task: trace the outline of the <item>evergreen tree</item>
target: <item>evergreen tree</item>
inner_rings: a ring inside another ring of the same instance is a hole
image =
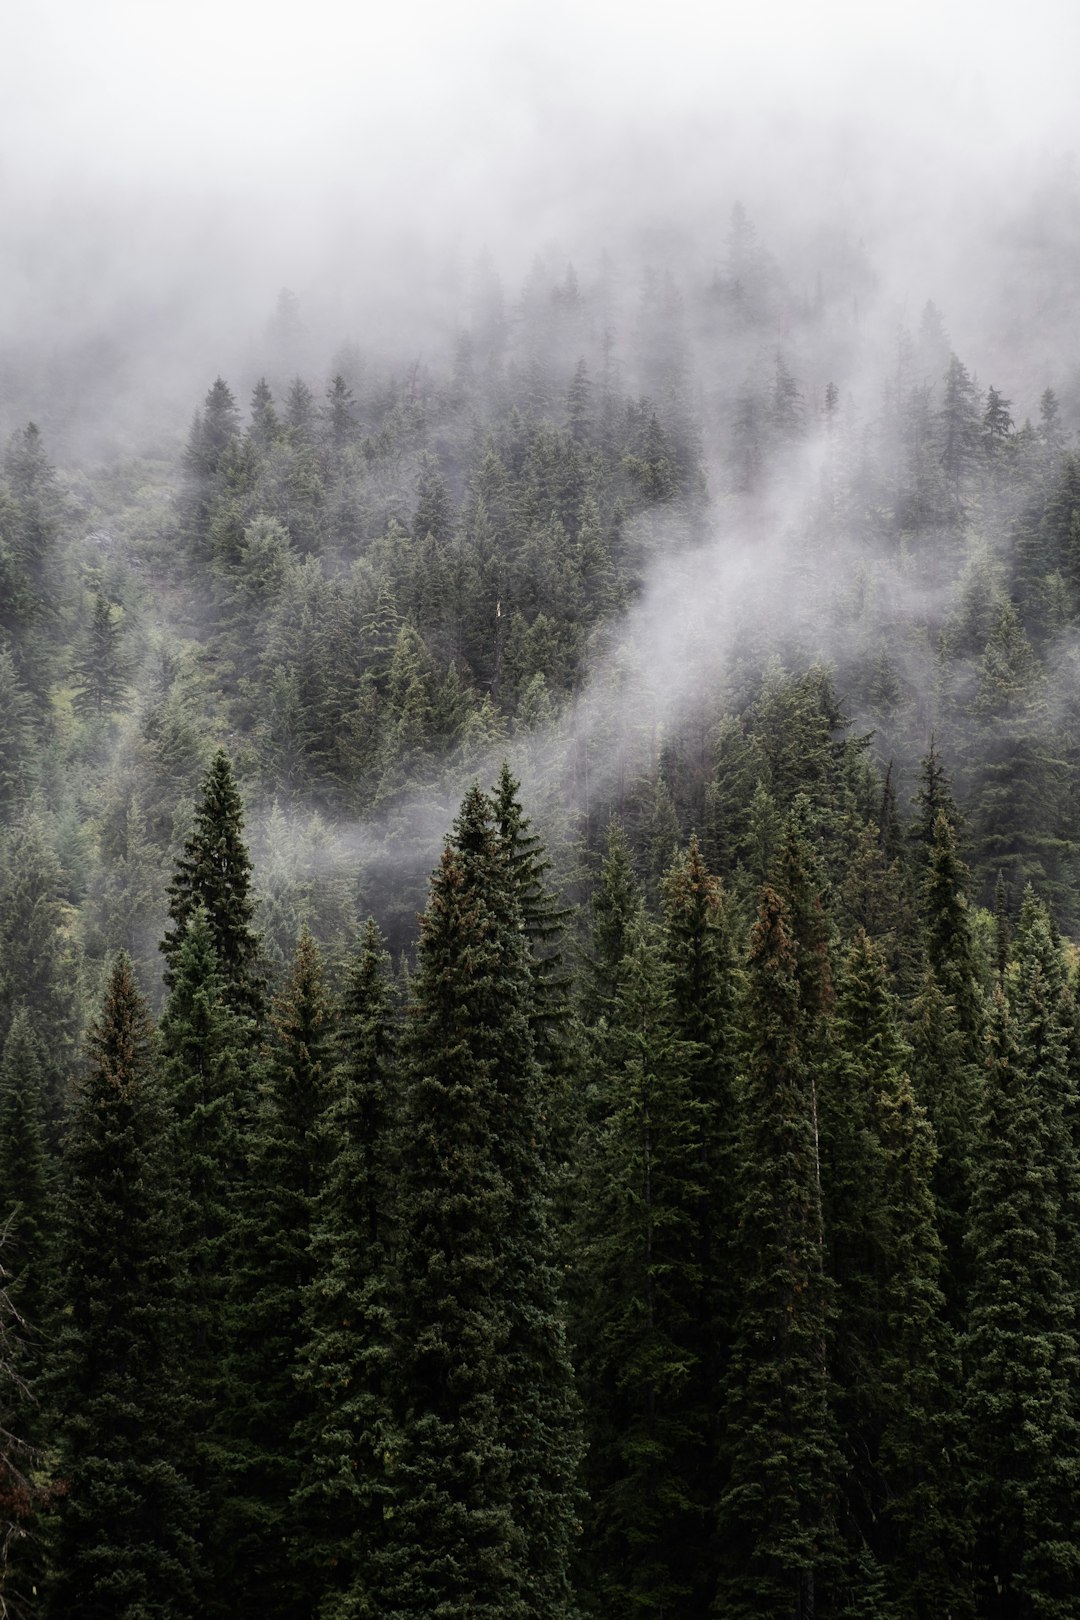
[[[40,812],[31,808],[8,829],[0,846],[0,1032],[5,1038],[19,1007],[24,1006],[38,1029],[48,1034],[43,1050],[46,1119],[51,1138],[55,1139],[68,1104],[68,1086],[76,1054],[78,954],[71,936],[69,913],[63,897],[63,875]]]
[[[241,1213],[239,1290],[241,1306],[229,1379],[227,1418],[234,1448],[232,1498],[222,1515],[222,1546],[230,1549],[231,1583],[229,1598],[233,1615],[294,1620],[313,1611],[313,1596],[296,1561],[294,1496],[301,1477],[294,1433],[310,1416],[310,1391],[297,1385],[305,1329],[298,1308],[313,1280],[312,1224],[330,1158],[326,1118],[333,1097],[332,1012],[317,948],[306,928],[300,934],[289,980],[273,1003],[264,1098],[252,1131],[250,1172]]]
[[[974,460],[979,447],[980,421],[977,390],[965,366],[956,356],[951,355],[945,377],[944,395],[939,420],[939,432],[941,448],[941,462],[952,493],[954,504],[959,507],[962,479]]]
[[[178,1312],[174,1212],[164,1151],[169,1138],[168,1121],[151,1063],[152,1024],[123,955],[113,969],[98,1019],[89,1036],[89,1075],[81,1088],[64,1151],[61,1251],[63,1313],[58,1334],[54,1379],[60,1474],[68,1483],[59,1511],[47,1610],[50,1617],[86,1616],[88,1620],[142,1620],[145,1616],[186,1618],[198,1611],[198,1552],[193,1535],[196,1505],[186,1470],[190,1412],[174,1351]]]
[[[42,1476],[51,1429],[42,1407],[41,1374],[52,1339],[56,1302],[54,1179],[45,1141],[43,1064],[40,1044],[25,1007],[17,1010],[0,1056],[0,1614],[31,1614],[30,1594],[41,1585],[44,1560],[42,1516],[50,1491]]]
[[[672,1034],[683,1044],[681,1061],[687,1076],[688,1112],[696,1115],[698,1203],[695,1211],[693,1253],[698,1269],[698,1287],[688,1342],[696,1359],[696,1374],[684,1399],[689,1407],[696,1401],[706,1414],[702,1427],[705,1452],[697,1457],[698,1498],[711,1505],[720,1498],[718,1464],[722,1449],[718,1397],[726,1372],[738,1296],[736,1262],[738,1130],[737,1083],[740,983],[728,903],[719,880],[707,869],[697,838],[692,837],[687,851],[674,862],[664,882],[663,954],[670,976]],[[712,1507],[699,1527],[702,1532],[693,1584],[698,1597],[709,1589],[714,1561]]]
[[[529,1018],[531,976],[517,892],[489,802],[475,789],[466,799],[434,879],[421,933],[414,1011],[407,1034],[401,1199],[399,1348],[396,1359],[403,1436],[393,1472],[395,1498],[385,1562],[388,1615],[565,1616],[570,1608],[568,1569],[575,1515],[574,1482],[578,1456],[571,1376],[559,1306],[547,1211],[548,1193]]]
[[[578,1263],[590,1283],[585,1304],[589,1329],[582,1356],[583,1391],[590,1429],[586,1477],[591,1503],[585,1526],[586,1577],[593,1612],[621,1616],[708,1613],[708,1502],[702,1494],[708,1458],[710,1395],[702,1375],[701,1170],[701,1109],[695,1106],[687,1075],[692,1049],[673,1035],[670,973],[657,962],[660,942],[655,927],[639,917],[630,930],[622,982],[599,1050],[601,1119],[589,1157],[590,1204]]]
[[[1057,1238],[1061,1214],[1039,1074],[1030,1040],[1032,1016],[1045,991],[1035,966],[1022,987],[1027,1005],[1020,1025],[1015,1025],[1000,987],[995,990],[988,1031],[988,1065],[973,1184],[970,1233],[972,1280],[969,1328],[965,1342],[965,1423],[973,1521],[976,1592],[981,1612],[1008,1620],[1075,1614],[1080,1580],[1080,1552],[1076,1543],[1078,1439],[1074,1397],[1078,1366],[1068,1278],[1063,1274]]]
[[[90,621],[80,655],[72,671],[75,683],[73,706],[79,715],[99,717],[120,707],[127,683],[127,666],[120,649],[122,626],[113,615],[112,606],[101,590],[94,592]]]
[[[45,1087],[43,1053],[34,1023],[24,1006],[16,1011],[0,1055],[0,1231],[4,1236],[4,1262],[8,1275],[7,1290],[10,1300],[27,1323],[36,1346],[31,1361],[38,1362],[51,1289],[50,1277],[53,1245],[52,1169],[47,1152],[45,1129]]]
[[[301,1535],[297,1561],[310,1568],[320,1596],[317,1614],[355,1620],[382,1615],[380,1558],[384,1545],[384,1513],[393,1506],[388,1462],[396,1448],[390,1395],[393,1385],[395,1303],[392,1271],[397,1094],[396,1046],[388,956],[375,923],[369,919],[349,967],[339,1030],[337,1090],[327,1121],[332,1157],[326,1181],[316,1200],[312,1233],[312,1278],[303,1299],[306,1332],[298,1376],[311,1410],[296,1434],[305,1461],[293,1506]]]
[[[254,903],[249,895],[251,863],[243,836],[242,804],[226,753],[219,749],[203,781],[203,797],[195,813],[194,825],[169,887],[169,915],[174,927],[167,929],[160,948],[166,960],[165,983],[173,986],[179,950],[193,914],[200,905],[205,908],[226,998],[237,1012],[257,1019],[264,1003],[257,936],[253,929]]]
[[[825,1273],[815,1097],[802,1046],[797,964],[783,903],[774,891],[765,888],[750,947],[746,1009],[747,1053],[742,1099],[739,1253],[742,1293],[726,1387],[726,1447],[729,1475],[719,1510],[722,1561],[719,1611],[737,1620],[775,1613],[801,1620],[825,1612],[839,1576],[839,1551],[833,1513],[840,1463],[828,1401],[829,1377],[826,1356],[830,1293]]]
[[[877,1543],[896,1620],[930,1620],[946,1614],[960,1620],[973,1614],[968,1550],[969,1537],[960,1466],[961,1423],[956,1398],[962,1374],[957,1338],[946,1317],[942,1281],[944,1253],[938,1231],[932,1175],[936,1152],[927,1115],[916,1100],[907,1073],[887,1072],[874,1106],[880,1150],[882,1227],[878,1333],[880,1345],[876,1395],[881,1421],[879,1463],[884,1489]]]
[[[228,1603],[222,1601],[221,1565],[227,1569],[232,1550],[221,1546],[219,1536],[222,1508],[229,1495],[231,1441],[224,1418],[230,1404],[227,1383],[233,1338],[236,1281],[238,1201],[244,1172],[242,1129],[251,1113],[243,1051],[250,1038],[250,1024],[233,1011],[226,1000],[207,913],[201,905],[192,913],[178,951],[172,987],[159,1029],[160,1075],[174,1115],[173,1151],[177,1213],[174,1251],[181,1280],[182,1316],[175,1343],[190,1397],[201,1419],[193,1447],[193,1469],[200,1496],[201,1538],[211,1575],[207,1613],[228,1613]]]
[[[613,818],[608,828],[607,849],[591,902],[592,916],[591,948],[587,963],[583,999],[586,1018],[592,1022],[609,1012],[617,996],[621,980],[621,965],[626,955],[629,930],[642,908],[642,900],[632,866],[629,848],[620,823]]]
[[[19,677],[13,657],[8,649],[0,644],[0,819],[6,820],[25,794],[35,776],[33,704]]]

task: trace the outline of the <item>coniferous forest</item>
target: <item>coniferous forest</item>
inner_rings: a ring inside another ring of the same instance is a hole
[[[702,262],[539,259],[521,286],[477,268],[439,346],[317,345],[299,299],[283,291],[243,375],[208,377],[179,422],[94,456],[66,433],[62,376],[24,369],[0,390],[0,1335],[0,1614],[56,1620],[1061,1620],[1080,1611],[1080,395],[1030,372],[979,378],[932,302],[869,343],[859,310],[876,272],[862,249],[786,259],[739,203]]]

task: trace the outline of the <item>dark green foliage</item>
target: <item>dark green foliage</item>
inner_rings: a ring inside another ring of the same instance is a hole
[[[232,1571],[229,1598],[233,1615],[295,1617],[312,1611],[313,1595],[296,1561],[294,1496],[300,1481],[300,1459],[292,1437],[310,1415],[311,1391],[297,1382],[306,1330],[298,1307],[313,1279],[312,1227],[331,1152],[326,1118],[335,1094],[332,1013],[317,948],[307,930],[301,932],[288,982],[273,1002],[264,1094],[251,1133],[249,1174],[240,1216],[238,1285],[242,1307],[229,1368],[226,1419],[232,1446],[230,1492],[218,1529]]]
[[[165,982],[171,987],[175,977],[177,956],[192,916],[199,906],[205,909],[226,998],[237,1012],[257,1018],[262,1008],[263,994],[258,958],[258,939],[253,929],[254,904],[249,895],[251,863],[243,836],[242,806],[227,754],[219,749],[204,779],[202,799],[195,813],[194,825],[169,887],[169,914],[173,927],[166,931],[161,947],[167,963]]]
[[[575,1515],[573,1483],[577,1458],[570,1374],[555,1286],[538,1115],[537,1078],[528,1016],[531,976],[515,883],[487,801],[475,790],[467,797],[433,883],[420,941],[414,1012],[407,1033],[400,1211],[400,1336],[396,1363],[403,1433],[393,1470],[395,1501],[385,1560],[387,1614],[564,1616],[569,1610],[568,1565]]]
[[[738,1240],[741,1295],[725,1389],[726,1448],[729,1476],[720,1505],[722,1613],[756,1619],[763,1611],[806,1619],[824,1609],[837,1583],[839,1554],[834,1514],[840,1462],[828,1398],[827,1347],[830,1293],[825,1271],[815,1085],[802,1045],[797,962],[782,900],[766,888],[753,934],[747,968],[747,1058],[741,1098],[740,1221]]]
[[[151,1065],[151,1024],[126,958],[119,957],[89,1041],[89,1073],[80,1090],[64,1151],[61,1254],[63,1308],[52,1373],[59,1452],[58,1471],[67,1486],[60,1507],[46,1609],[50,1617],[85,1616],[90,1620],[142,1620],[197,1613],[199,1551],[194,1539],[196,1498],[186,1475],[191,1416],[174,1350],[179,1304],[175,1248],[176,1224],[164,1151],[169,1139],[168,1119]]]
[[[311,1244],[312,1278],[302,1299],[306,1331],[297,1375],[309,1409],[296,1434],[305,1458],[293,1504],[300,1535],[296,1561],[310,1570],[320,1615],[375,1617],[382,1614],[380,1560],[384,1546],[383,1510],[393,1506],[390,1460],[395,1452],[393,1390],[395,1302],[392,1263],[396,1174],[395,1128],[397,1109],[396,1034],[387,956],[377,926],[369,919],[349,967],[338,1036],[337,1092],[325,1121],[331,1165],[314,1205]]]
[[[593,1021],[610,1013],[618,994],[630,929],[641,911],[642,897],[632,868],[629,849],[619,821],[613,819],[608,828],[607,849],[592,900],[592,929],[584,996],[586,1018]]]
[[[5,1037],[19,1006],[25,1007],[36,1027],[49,1033],[43,1049],[46,1117],[51,1134],[55,1135],[68,1103],[68,1085],[75,1058],[78,1009],[74,993],[78,962],[68,926],[68,910],[62,898],[62,873],[41,815],[31,808],[9,828],[0,845],[0,1029]]]
[[[575,1603],[632,1614],[893,1620],[1008,1620],[1075,1611],[1076,1344],[1080,1323],[1080,1030],[1075,1003],[1080,772],[1080,472],[1066,364],[1031,424],[1014,422],[1045,385],[1024,370],[981,394],[932,307],[885,352],[867,324],[875,273],[864,248],[814,233],[816,262],[775,261],[737,208],[725,262],[648,270],[635,300],[633,264],[539,261],[512,307],[487,268],[395,355],[392,321],[319,365],[283,297],[245,426],[224,380],[213,384],[180,457],[167,418],[131,411],[155,445],[139,458],[107,444],[54,473],[36,427],[9,440],[0,485],[0,1201],[10,1214],[8,1367],[33,1387],[4,1385],[3,1522],[32,1529],[18,1544],[22,1586],[46,1574],[42,1531],[82,1419],[76,1401],[43,1396],[38,1358],[85,1313],[71,1265],[61,1285],[46,1253],[65,1193],[49,1169],[69,1106],[82,1017],[122,946],[156,993],[163,912],[168,999],[159,1048],[160,1149],[132,1188],[136,1235],[161,1202],[169,1268],[114,1271],[155,1351],[128,1367],[146,1422],[108,1421],[154,1475],[131,1573],[193,1556],[207,1577],[132,1612],[369,1620],[439,1613],[568,1617]],[[367,911],[380,918],[411,1010],[400,1040],[381,937],[372,924],[347,968],[340,1040],[310,939],[289,965],[303,923],[335,964]],[[490,800],[471,793],[434,886],[418,964],[411,962],[426,873],[462,782],[509,755]],[[94,1276],[127,1236],[81,1191]],[[997,984],[1011,1022],[986,1079],[986,999]],[[245,783],[259,869],[257,914],[241,810],[223,738]],[[519,795],[522,776],[568,897],[565,909]],[[575,1412],[559,1288],[570,1300],[583,1411]],[[1029,230],[1030,289],[1064,284]],[[46,389],[40,408],[74,445],[78,417]],[[741,963],[763,883],[771,887],[748,968]],[[16,410],[28,341],[4,374]],[[269,1032],[263,972],[284,990]]]
[[[120,707],[128,682],[128,669],[121,651],[122,625],[114,616],[112,605],[101,591],[95,591],[93,598],[90,619],[79,656],[72,670],[75,686],[73,702],[76,712],[82,715],[99,717]]]
[[[631,927],[621,986],[597,1053],[601,1119],[588,1155],[590,1202],[579,1263],[590,1285],[580,1369],[590,1426],[586,1479],[592,1504],[585,1525],[586,1584],[593,1611],[623,1616],[705,1612],[710,1589],[708,1472],[710,1391],[705,1381],[701,1249],[703,1110],[695,1100],[688,1077],[694,1049],[675,1035],[670,972],[657,964],[659,938],[641,918]]]
[[[176,1347],[192,1403],[202,1416],[193,1449],[193,1476],[200,1494],[200,1536],[212,1568],[212,1587],[217,1591],[222,1550],[216,1541],[221,1512],[229,1493],[229,1437],[224,1419],[230,1402],[227,1381],[234,1329],[238,1203],[244,1168],[242,1128],[250,1119],[248,1051],[252,1026],[233,1011],[227,1001],[205,908],[198,907],[190,918],[176,957],[175,975],[159,1030],[160,1075],[175,1118],[172,1145],[176,1210],[175,1255],[181,1279],[182,1318],[178,1326]],[[210,1612],[219,1612],[219,1600],[214,1595],[207,1599]]]
[[[1074,1535],[1077,1507],[1077,1437],[1074,1392],[1077,1375],[1077,1349],[1070,1287],[1057,1238],[1062,1214],[1052,1157],[1053,1118],[1044,1115],[1046,1077],[1036,1065],[1037,1026],[1045,1019],[1046,983],[1040,966],[1033,961],[1019,979],[1020,1014],[1015,1024],[1000,987],[995,990],[988,1031],[988,1063],[972,1198],[970,1236],[972,1279],[969,1325],[964,1351],[967,1386],[964,1414],[974,1538],[975,1589],[982,1612],[1006,1616],[1074,1614],[1080,1564]]]
[[[28,1013],[21,1007],[16,1013],[0,1056],[0,1613],[16,1613],[42,1577],[44,1552],[41,1516],[51,1490],[43,1464],[52,1429],[42,1406],[42,1373],[53,1337],[57,1300],[55,1266],[55,1177],[46,1146],[42,1049]]]
[[[42,1044],[26,1007],[17,1008],[0,1055],[0,1231],[4,1236],[4,1261],[9,1299],[26,1321],[31,1338],[31,1364],[39,1362],[50,1301],[53,1240],[52,1168],[47,1151],[45,1129],[45,1080]]]
[[[884,1488],[878,1537],[879,1554],[894,1612],[902,1620],[927,1620],[937,1615],[967,1616],[973,1613],[968,1562],[969,1529],[959,1464],[963,1429],[955,1400],[961,1377],[959,1346],[947,1317],[943,1286],[943,1255],[931,1178],[936,1156],[932,1130],[904,1072],[887,1070],[874,1104],[880,1160],[881,1255],[878,1335],[880,1348],[874,1394],[880,1421],[879,1469]]]

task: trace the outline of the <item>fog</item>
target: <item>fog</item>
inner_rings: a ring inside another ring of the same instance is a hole
[[[538,252],[555,248],[587,269],[605,251],[664,247],[703,269],[719,257],[732,202],[741,197],[780,260],[826,228],[861,241],[874,264],[880,305],[915,315],[929,296],[945,309],[957,348],[976,335],[993,351],[1007,293],[1022,301],[1040,234],[1077,246],[1075,67],[1080,19],[1070,0],[905,5],[880,14],[860,3],[709,5],[684,0],[659,10],[605,3],[336,6],[197,1],[175,10],[131,0],[41,0],[7,10],[0,28],[0,335],[9,372],[5,416],[47,415],[59,375],[75,395],[85,374],[89,404],[70,403],[62,427],[76,441],[75,421],[101,450],[102,403],[93,384],[104,365],[122,385],[111,412],[129,442],[143,420],[186,420],[193,392],[256,345],[280,287],[297,291],[311,332],[328,347],[357,336],[429,348],[439,340],[463,280],[482,250],[514,285]],[[1044,307],[1062,296],[1054,285],[1037,289]]]
[[[595,361],[608,327],[628,390],[646,391],[634,338],[644,271],[666,272],[691,295],[681,340],[700,417],[710,498],[704,543],[692,554],[653,521],[629,537],[645,557],[640,593],[621,626],[596,639],[587,682],[549,737],[521,742],[513,763],[550,808],[608,793],[617,772],[653,767],[666,729],[681,724],[748,624],[763,624],[805,658],[853,655],[829,594],[838,577],[869,567],[882,621],[912,625],[900,673],[913,690],[929,690],[932,650],[918,629],[949,610],[934,580],[916,578],[899,558],[817,554],[820,591],[792,591],[792,569],[830,453],[819,417],[825,382],[839,382],[848,453],[882,408],[882,382],[895,371],[901,331],[915,332],[928,299],[943,312],[949,343],[981,380],[1003,389],[1020,423],[1049,384],[1059,392],[1064,425],[1080,429],[1080,117],[1075,85],[1080,13],[1072,0],[917,2],[883,13],[851,0],[770,0],[754,8],[680,0],[662,9],[560,0],[352,7],[198,0],[173,9],[133,0],[36,0],[0,20],[0,438],[32,418],[65,469],[148,451],[173,460],[210,381],[224,374],[242,401],[269,359],[267,329],[281,288],[297,294],[304,330],[289,363],[320,390],[345,351],[445,376],[479,284],[499,276],[511,314],[539,255],[554,277],[576,266],[590,326],[558,362]],[[773,326],[801,383],[808,427],[799,450],[753,506],[723,501],[730,408],[742,380],[774,365],[775,340],[700,330],[702,290],[727,261],[732,207],[744,204],[792,310],[819,299],[826,317],[814,335],[781,309]],[[355,825],[309,839],[295,859],[326,870],[402,859],[377,830]],[[495,773],[498,755],[469,761],[411,816],[418,872],[429,865],[466,775]],[[254,839],[287,869],[290,840],[265,803],[254,817]]]

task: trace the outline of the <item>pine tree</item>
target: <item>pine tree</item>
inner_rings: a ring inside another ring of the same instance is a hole
[[[494,813],[516,890],[531,957],[533,984],[530,1015],[537,1059],[549,1070],[558,1070],[566,1061],[565,1045],[570,983],[559,943],[570,911],[559,905],[546,884],[552,864],[522,807],[519,796],[520,785],[504,761],[492,795]]]
[[[979,447],[980,421],[976,388],[965,366],[956,356],[951,355],[946,373],[943,401],[939,419],[939,434],[941,446],[941,462],[951,489],[954,503],[959,507],[962,478],[975,459]]]
[[[687,851],[674,862],[664,881],[663,954],[670,976],[672,1034],[684,1044],[682,1061],[687,1077],[688,1111],[696,1114],[699,1197],[695,1213],[693,1248],[699,1280],[690,1339],[697,1365],[688,1405],[697,1399],[706,1414],[701,1433],[704,1452],[697,1457],[698,1492],[711,1509],[701,1527],[694,1587],[698,1602],[713,1581],[712,1508],[720,1494],[718,1463],[722,1447],[717,1399],[726,1372],[738,1295],[736,1282],[737,1172],[738,1149],[737,1070],[739,1053],[738,1014],[741,987],[727,899],[719,880],[707,869],[697,838],[692,837]]]
[[[972,1197],[970,1235],[972,1279],[969,1327],[964,1346],[966,1383],[965,1422],[973,1522],[976,1590],[980,1611],[1007,1620],[1074,1615],[1080,1582],[1080,1550],[1076,1542],[1078,1433],[1073,1393],[1080,1368],[1072,1317],[1070,1280],[1063,1274],[1057,1241],[1061,1212],[1040,1076],[1030,1040],[1031,1022],[1045,990],[1036,966],[1021,987],[1026,1005],[1019,1025],[1015,1025],[1000,987],[995,990],[988,1031],[988,1063]]]
[[[0,845],[0,1034],[5,1038],[20,1005],[26,1008],[38,1030],[49,1032],[43,1050],[46,1121],[51,1140],[55,1141],[68,1104],[68,1087],[75,1062],[79,1009],[76,999],[79,961],[63,896],[63,875],[40,811],[31,808],[7,829]]]
[[[146,1616],[185,1618],[198,1611],[198,1552],[193,1535],[196,1499],[186,1474],[189,1413],[174,1350],[178,1313],[174,1213],[164,1152],[169,1139],[168,1119],[151,1064],[152,1027],[126,958],[120,956],[113,970],[98,1019],[89,1036],[89,1074],[80,1092],[64,1151],[61,1250],[63,1313],[58,1337],[54,1380],[60,1475],[68,1482],[59,1513],[47,1607],[50,1617],[86,1616],[88,1620],[140,1620]]]
[[[827,1059],[822,1065],[819,1088],[821,1163],[827,1268],[835,1286],[830,1355],[837,1417],[847,1464],[845,1488],[846,1532],[853,1545],[874,1544],[873,1528],[885,1496],[876,1462],[882,1421],[877,1384],[885,1212],[882,1206],[881,1148],[876,1128],[876,1102],[882,1090],[895,1088],[905,1053],[896,1028],[896,1014],[880,956],[861,929],[846,954],[839,980]]]
[[[26,1322],[32,1336],[31,1363],[38,1363],[51,1290],[50,1278],[54,1246],[52,1192],[52,1169],[47,1151],[45,1128],[45,1080],[42,1048],[32,1018],[24,1006],[15,1013],[0,1055],[0,1231],[4,1238],[4,1260],[9,1298]],[[25,1365],[21,1376],[30,1376]]]
[[[607,849],[591,904],[592,912],[591,950],[588,958],[583,995],[585,1016],[593,1022],[610,1011],[618,994],[622,962],[626,954],[628,933],[642,906],[640,890],[633,872],[629,848],[620,823],[613,818],[608,828]]]
[[[307,929],[302,929],[287,984],[273,1002],[265,1090],[251,1136],[251,1163],[240,1221],[239,1316],[229,1377],[227,1422],[232,1439],[236,1477],[222,1523],[222,1546],[231,1549],[231,1613],[245,1617],[299,1617],[312,1611],[312,1597],[296,1561],[294,1497],[301,1475],[294,1433],[310,1416],[310,1392],[297,1384],[305,1333],[299,1306],[313,1280],[312,1225],[330,1159],[326,1119],[333,1097],[332,1012],[317,948]]]
[[[201,905],[192,914],[177,954],[172,987],[158,1033],[162,1084],[175,1118],[173,1149],[177,1212],[175,1254],[181,1277],[182,1319],[176,1339],[191,1402],[202,1417],[193,1450],[194,1477],[200,1494],[201,1536],[212,1578],[207,1612],[229,1612],[219,1601],[221,1567],[231,1555],[218,1538],[221,1510],[230,1492],[230,1440],[225,1421],[236,1287],[238,1201],[245,1169],[242,1130],[250,1121],[251,1109],[244,1052],[251,1035],[250,1023],[235,1013],[226,1000],[207,913]]]
[[[829,1376],[826,1355],[830,1292],[825,1273],[815,1098],[802,1046],[797,964],[783,903],[774,891],[765,888],[750,947],[746,1012],[748,1050],[743,1088],[739,1248],[742,1296],[725,1390],[726,1447],[729,1475],[719,1511],[722,1557],[719,1611],[735,1620],[755,1620],[764,1612],[806,1620],[825,1609],[837,1582],[839,1551],[833,1516],[840,1461],[828,1405]]]
[[[227,754],[219,749],[203,781],[203,797],[195,813],[194,826],[169,887],[169,915],[174,927],[167,929],[160,948],[166,960],[165,983],[171,987],[174,982],[178,953],[193,914],[199,906],[205,906],[219,971],[229,1003],[239,1013],[258,1020],[264,1004],[258,938],[253,929],[254,904],[249,894],[251,863],[243,836],[242,805]]]
[[[94,593],[90,619],[81,651],[72,671],[75,685],[73,706],[77,714],[100,718],[104,713],[113,711],[121,706],[127,683],[128,672],[126,661],[121,653],[122,625],[113,615],[112,604],[99,589]]]
[[[302,1301],[306,1334],[297,1375],[311,1410],[296,1434],[305,1462],[293,1506],[302,1533],[297,1559],[310,1569],[320,1600],[317,1613],[343,1620],[382,1615],[380,1556],[384,1546],[384,1511],[392,1506],[388,1461],[396,1449],[391,1402],[395,1309],[392,1267],[397,1096],[396,1045],[388,956],[375,923],[369,919],[349,967],[339,1030],[337,1092],[327,1121],[333,1159],[315,1205],[311,1247],[313,1276]]]
[[[915,1097],[906,1072],[886,1072],[874,1105],[880,1150],[882,1227],[878,1333],[880,1338],[876,1396],[880,1417],[879,1467],[884,1490],[876,1542],[896,1620],[930,1620],[946,1614],[960,1620],[973,1614],[968,1551],[969,1534],[960,1467],[961,1422],[956,1397],[961,1378],[960,1354],[941,1287],[944,1253],[938,1231],[932,1175],[936,1152],[928,1116]]]
[[[422,927],[413,1015],[407,1032],[400,1210],[400,1313],[397,1371],[403,1437],[393,1470],[395,1501],[385,1560],[387,1614],[564,1617],[570,1609],[568,1570],[575,1515],[574,1478],[579,1457],[571,1378],[558,1297],[547,1208],[549,1196],[529,1016],[531,977],[517,892],[489,802],[475,789],[467,796],[436,874]]]
[[[670,974],[657,961],[660,943],[655,927],[640,917],[631,928],[621,987],[598,1053],[601,1118],[589,1156],[590,1208],[578,1263],[590,1283],[586,1304],[588,1332],[582,1355],[583,1390],[589,1427],[586,1477],[591,1503],[585,1524],[586,1578],[594,1611],[621,1617],[708,1612],[708,1502],[703,1494],[711,1395],[702,1376],[702,1287],[699,1223],[702,1199],[701,1109],[696,1107],[687,1076],[692,1049],[673,1034]]]
[[[42,1372],[53,1336],[53,1319],[57,1304],[55,1288],[55,1201],[53,1168],[46,1150],[43,1064],[40,1044],[25,1007],[17,1010],[0,1056],[0,1615],[32,1614],[31,1594],[40,1587],[44,1562],[42,1515],[51,1492],[44,1473],[45,1448],[51,1438],[49,1423],[42,1409]]]

